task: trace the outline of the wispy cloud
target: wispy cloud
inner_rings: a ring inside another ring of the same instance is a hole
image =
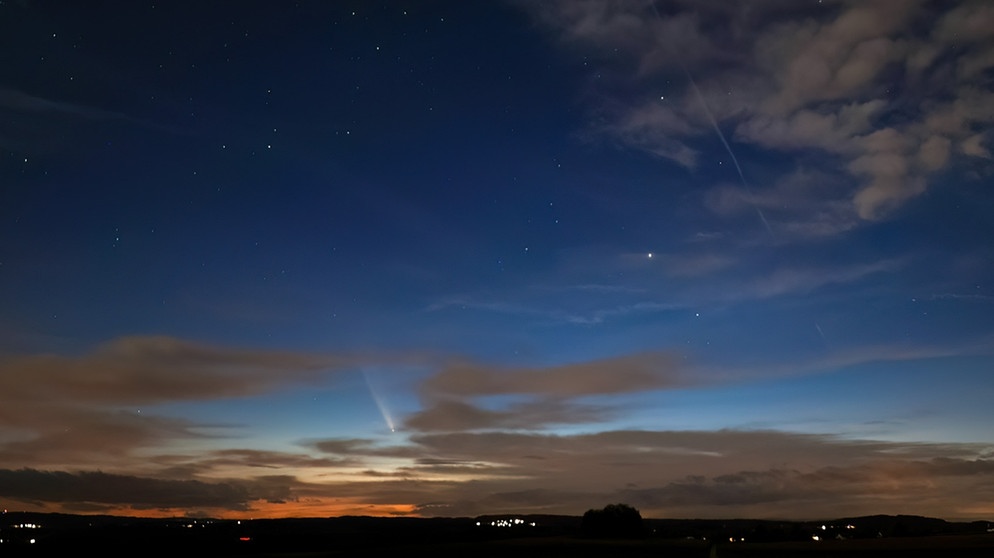
[[[716,367],[702,366],[698,370],[702,377],[710,378],[713,382],[738,381],[747,381],[751,379],[798,376],[824,373],[869,363],[902,362],[909,362],[951,357],[986,355],[994,354],[994,340],[989,335],[976,338],[959,340],[955,342],[929,344],[913,343],[872,344],[835,349],[827,354],[787,361],[766,361],[754,367]]]
[[[122,113],[80,104],[53,100],[29,94],[19,90],[0,87],[0,108],[19,112],[56,113],[88,119],[100,120],[109,119],[129,119]]]
[[[828,285],[843,284],[851,284],[875,274],[893,272],[902,266],[904,262],[897,260],[884,260],[865,263],[818,268],[812,267],[784,267],[774,270],[766,275],[753,280],[739,292],[739,296],[753,297],[763,299],[788,294],[804,294]]]
[[[428,311],[437,311],[448,309],[475,310],[517,316],[531,317],[540,323],[554,325],[563,324],[594,325],[631,315],[673,311],[682,306],[666,302],[636,301],[595,308],[586,311],[576,308],[557,308],[549,300],[527,304],[520,302],[478,299],[470,296],[461,296],[434,303],[428,307]],[[615,299],[620,295],[631,295],[642,291],[641,289],[620,287],[610,288],[586,288],[594,296],[604,296]]]
[[[952,300],[981,303],[994,303],[994,296],[972,293],[942,293],[940,294],[932,295],[932,300]]]
[[[852,210],[847,178],[818,169],[799,167],[790,173],[779,177],[773,184],[761,190],[746,191],[739,184],[720,184],[711,188],[705,197],[705,205],[712,211],[723,216],[740,215],[753,212],[757,208],[761,208],[768,220],[778,233],[777,242],[795,242],[806,239],[815,240],[836,235],[856,228],[860,221]]]

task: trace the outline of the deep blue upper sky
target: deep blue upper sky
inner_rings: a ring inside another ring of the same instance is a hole
[[[114,473],[141,481],[186,480],[240,487],[239,496],[187,505],[213,513],[245,510],[274,515],[407,512],[443,515],[501,510],[577,512],[622,495],[652,515],[753,515],[909,511],[885,497],[895,481],[922,513],[961,517],[989,516],[994,330],[994,204],[991,147],[994,9],[985,2],[743,2],[553,2],[152,2],[91,5],[59,2],[0,2],[0,376],[5,387],[0,425],[0,501],[55,506],[16,471]],[[184,504],[89,493],[60,500],[70,510],[183,509]],[[853,494],[828,499],[822,472],[842,468],[857,477]],[[728,499],[726,475],[746,475],[755,494]],[[954,459],[985,474],[975,478],[938,469]],[[541,453],[588,455],[592,470]],[[286,476],[278,487],[256,475],[260,467]],[[688,503],[678,490],[690,483],[702,498]],[[911,491],[925,479],[944,494]],[[880,494],[879,509],[857,495]],[[551,465],[534,470],[523,454]],[[769,500],[770,478],[783,492]]]

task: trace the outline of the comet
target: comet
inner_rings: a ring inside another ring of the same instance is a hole
[[[376,389],[373,386],[365,369],[362,369],[362,375],[370,394],[386,425],[392,433],[396,433],[396,426],[390,413],[383,399]]]

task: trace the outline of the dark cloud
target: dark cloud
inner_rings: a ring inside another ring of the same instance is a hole
[[[791,469],[770,469],[758,471],[742,471],[705,478],[700,476],[690,477],[660,487],[627,489],[620,492],[619,497],[639,505],[656,508],[665,508],[690,506],[699,509],[711,507],[766,508],[768,516],[774,516],[777,509],[797,508],[813,501],[842,509],[865,508],[868,499],[894,513],[900,512],[901,506],[913,505],[916,498],[926,498],[933,502],[942,500],[954,507],[961,501],[968,501],[969,490],[978,490],[989,495],[994,489],[994,462],[982,459],[935,458],[930,460],[904,460],[887,459],[848,466],[825,467],[807,473]],[[962,475],[972,476],[969,489],[956,478]]]
[[[0,470],[0,496],[21,501],[40,502],[44,504],[63,504],[116,507],[139,509],[199,508],[203,507],[236,510],[246,510],[251,501],[261,499],[273,500],[290,497],[288,489],[268,486],[261,490],[250,483],[220,482],[210,483],[193,480],[167,480],[93,472],[74,473],[28,469],[12,470]]]
[[[162,403],[252,396],[303,383],[316,383],[355,362],[347,357],[217,347],[166,337],[125,337],[106,344],[83,356],[44,355],[10,356],[0,360],[0,412],[7,435],[0,443],[0,463],[12,466],[29,464],[47,466],[69,462],[104,466],[115,463],[135,449],[182,438],[202,438],[204,425],[177,418],[158,416],[144,407]]]
[[[332,439],[313,442],[313,446],[322,452],[336,454],[361,455],[368,455],[375,450],[374,441],[366,439]]]
[[[665,431],[613,431],[578,435],[497,432],[428,434],[411,436],[412,445],[381,449],[381,457],[413,458],[413,464],[390,471],[368,471],[369,475],[390,484],[383,485],[384,494],[395,489],[422,500],[421,514],[541,511],[553,513],[577,513],[616,498],[635,504],[650,515],[726,517],[737,514],[770,517],[812,517],[820,513],[879,513],[880,502],[896,513],[918,508],[921,502],[952,517],[966,512],[958,507],[970,490],[994,491],[991,462],[983,445],[893,443],[768,431],[669,432]],[[335,489],[347,494],[359,489],[342,484]]]
[[[727,517],[731,516],[816,518],[835,515],[918,511],[924,506],[936,514],[955,518],[968,512],[959,504],[976,501],[976,495],[994,496],[994,463],[989,458],[991,448],[973,444],[923,444],[866,441],[768,431],[614,431],[572,435],[496,432],[428,434],[413,436],[407,445],[379,445],[368,439],[314,441],[313,446],[336,454],[335,460],[314,459],[301,455],[227,449],[203,456],[205,470],[246,467],[307,472],[313,480],[305,481],[293,474],[264,475],[248,480],[180,480],[89,472],[72,473],[31,469],[0,471],[0,496],[41,506],[71,508],[251,510],[266,502],[273,505],[304,505],[330,498],[361,501],[370,506],[412,506],[413,512],[425,515],[469,515],[481,513],[578,513],[607,501],[626,501],[650,516]],[[370,456],[390,465],[383,468],[356,468]],[[315,474],[334,470],[355,472],[348,476]]]
[[[196,425],[183,419],[120,411],[82,408],[71,405],[34,404],[30,401],[16,403],[5,403],[5,430],[11,433],[0,445],[0,465],[15,466],[31,463],[41,466],[56,465],[66,462],[110,466],[128,457],[135,448],[146,447],[173,440],[205,438],[195,429]]]
[[[649,389],[659,389],[680,384],[676,357],[658,352],[625,356],[594,361],[543,368],[510,368],[491,366],[466,361],[451,363],[421,384],[421,392],[427,397],[471,397],[518,394],[551,397],[571,397],[625,393]]]
[[[77,403],[118,404],[148,404],[169,401],[238,397],[258,394],[293,382],[314,381],[322,378],[322,373],[353,363],[343,358],[285,352],[233,349],[194,343],[167,337],[125,337],[110,342],[83,356],[34,355],[7,358],[0,362],[0,392],[4,400],[15,401],[21,400],[46,401],[71,400]]]
[[[340,459],[321,457],[314,457],[306,454],[246,449],[230,449],[211,452],[196,458],[193,462],[198,473],[202,475],[210,470],[224,470],[231,467],[240,467],[282,470],[318,469],[341,468],[357,465],[360,461],[356,459]]]
[[[405,420],[404,428],[422,431],[462,431],[496,429],[538,429],[553,425],[591,423],[603,420],[611,413],[608,408],[577,404],[554,400],[545,400],[521,402],[508,405],[506,409],[496,410],[485,409],[467,402],[448,400],[443,400],[430,405],[422,410],[414,413]]]
[[[370,439],[329,439],[327,440],[315,440],[306,442],[305,445],[319,451],[347,458],[352,457],[360,458],[373,457],[388,457],[406,459],[414,459],[424,456],[424,452],[419,448],[407,444],[397,445],[384,444]]]

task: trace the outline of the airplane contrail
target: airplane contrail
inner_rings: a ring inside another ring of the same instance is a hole
[[[724,134],[718,125],[716,120],[711,112],[705,99],[689,71],[684,67],[684,72],[703,108],[711,124],[731,158],[737,171],[743,186],[750,198],[750,202],[753,206],[768,232],[771,236],[773,234],[772,230],[764,214],[761,209],[752,199],[752,191],[745,178],[738,161]]]
[[[731,158],[740,178],[743,187],[749,197],[749,201],[756,211],[760,219],[764,225],[768,233],[772,236],[773,232],[763,212],[753,199],[752,190],[745,178],[740,165],[729,143],[710,110],[705,98],[699,89],[695,81],[686,66],[680,60],[680,65],[684,72],[704,110],[712,126]],[[653,10],[658,20],[662,21],[662,17],[657,8],[654,1],[650,0],[649,3]]]

